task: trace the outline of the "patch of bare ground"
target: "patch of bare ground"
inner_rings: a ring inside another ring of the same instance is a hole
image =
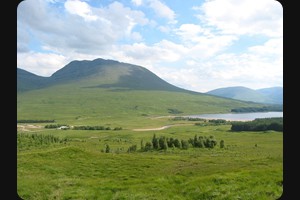
[[[39,125],[25,124],[21,124],[23,125],[18,124],[17,126],[17,130],[19,131],[30,132],[34,132],[38,130],[43,128],[44,127]]]
[[[174,124],[172,125],[168,125],[160,127],[154,128],[145,128],[137,129],[133,129],[133,131],[149,131],[158,130],[162,130],[175,126],[180,126],[195,125],[193,124]]]

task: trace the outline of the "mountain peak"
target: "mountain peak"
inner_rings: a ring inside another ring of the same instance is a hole
[[[127,63],[123,63],[118,61],[112,60],[107,60],[100,58],[92,60],[76,60],[72,61],[68,64],[62,68],[58,70],[49,77],[45,83],[43,79],[41,79],[34,84],[43,85],[43,87],[47,87],[52,85],[63,84],[82,81],[84,80],[85,84],[81,87],[98,88],[96,87],[103,88],[119,89],[134,90],[154,90],[177,91],[188,91],[177,87],[165,81],[147,69],[140,66]],[[23,73],[18,73],[18,82],[27,84],[23,82],[25,77],[21,74]],[[40,77],[39,76],[32,74],[32,78]],[[31,86],[27,86],[27,89],[36,88]]]
[[[220,88],[213,90],[207,92],[207,94],[229,98],[246,101],[251,101],[261,103],[282,104],[283,100],[283,89],[282,87],[278,87],[264,88],[256,90],[241,86],[236,86],[232,87],[228,87]]]

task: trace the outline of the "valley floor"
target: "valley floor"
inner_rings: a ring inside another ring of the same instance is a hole
[[[283,191],[283,133],[274,131],[260,132],[230,132],[230,125],[223,125],[193,126],[189,124],[183,125],[178,122],[171,126],[165,126],[154,129],[109,131],[83,130],[70,130],[44,129],[37,126],[18,126],[17,179],[17,191],[20,197],[31,200],[44,199],[97,199],[101,200],[122,199],[168,200],[181,199],[191,200],[208,199],[265,199],[274,200],[279,198]],[[167,150],[140,152],[141,142],[150,142],[155,133],[157,137],[162,136],[187,140],[196,136],[207,136],[212,135],[218,140],[218,145],[212,149],[190,147],[186,150],[169,148]],[[20,136],[27,134],[49,135],[60,138],[62,142],[50,144],[36,144],[33,140]],[[126,152],[131,145],[137,145],[137,151],[130,153]],[[225,148],[220,148],[219,143],[220,139],[225,141]],[[109,153],[105,153],[106,144],[110,147]],[[38,130],[39,132],[28,132]]]

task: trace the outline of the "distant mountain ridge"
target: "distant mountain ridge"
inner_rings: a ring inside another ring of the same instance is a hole
[[[258,89],[256,90],[241,86],[236,86],[234,87],[227,87],[215,89],[207,92],[205,93],[208,94],[223,97],[229,98],[246,101],[250,101],[259,103],[278,104],[283,104],[283,88],[281,87],[274,87]]]
[[[97,59],[90,61],[86,60],[80,61],[73,61],[58,70],[49,77],[42,77],[18,68],[17,71],[17,120],[54,120],[58,123],[67,123],[96,125],[99,124],[114,124],[117,126],[124,125],[124,119],[132,122],[153,116],[183,115],[205,113],[227,113],[233,110],[255,110],[263,108],[268,105],[215,96],[203,93],[183,89],[168,83],[147,69],[143,67],[111,60]]]
[[[187,90],[177,87],[165,81],[144,67],[112,60],[107,60],[99,58],[91,61],[86,60],[78,61],[76,60],[71,62],[62,68],[58,70],[49,77],[42,77],[18,68],[17,71],[17,91],[21,92],[36,89],[48,87],[57,84],[62,84],[74,81],[93,80],[93,84],[85,85],[85,87],[117,88],[131,90],[153,90],[176,91],[182,91],[189,92]]]
[[[38,89],[46,86],[49,85],[49,78],[36,75],[25,70],[18,68],[17,69],[17,91],[25,91],[34,89]]]
[[[76,83],[80,82],[80,87],[89,88],[106,88],[112,90],[147,90],[172,91],[190,93],[206,94],[238,100],[260,103],[282,104],[283,100],[283,91],[281,87],[266,88],[255,90],[240,86],[215,89],[206,93],[196,92],[177,87],[165,81],[147,69],[143,67],[136,65],[121,62],[113,60],[108,60],[99,58],[92,60],[80,60],[82,61],[75,60],[71,62],[55,72],[49,77],[44,77],[36,75],[23,69],[17,68],[17,92],[24,92],[32,90],[45,88],[60,84]]]

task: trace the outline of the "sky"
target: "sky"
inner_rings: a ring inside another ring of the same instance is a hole
[[[148,69],[166,81],[176,86],[193,91],[204,92],[223,87],[243,86],[253,89],[283,86],[283,6],[275,0],[117,0],[24,0],[17,6],[17,67],[38,75],[47,77],[74,60],[93,60],[97,58],[109,59],[141,66]]]

